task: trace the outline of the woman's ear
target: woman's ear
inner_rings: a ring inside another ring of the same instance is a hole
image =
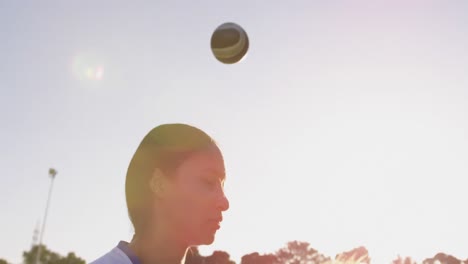
[[[160,198],[162,198],[164,194],[165,188],[165,176],[163,172],[158,168],[155,168],[153,172],[150,179],[149,184],[152,193]]]

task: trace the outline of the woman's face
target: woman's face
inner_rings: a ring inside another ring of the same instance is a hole
[[[176,237],[176,239],[189,246],[196,245],[205,245],[213,243],[215,234],[220,227],[220,223],[222,220],[222,212],[229,208],[229,203],[224,193],[225,170],[224,163],[221,153],[217,148],[212,148],[208,150],[196,153],[187,158],[177,169],[174,176],[169,182],[167,188],[167,194],[161,203],[167,222],[170,226],[171,231]]]

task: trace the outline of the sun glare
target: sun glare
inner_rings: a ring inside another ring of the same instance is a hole
[[[102,65],[101,61],[97,59],[90,55],[80,54],[75,55],[72,61],[72,73],[75,78],[81,81],[85,80],[92,81],[99,81],[103,79],[104,75],[104,68]]]

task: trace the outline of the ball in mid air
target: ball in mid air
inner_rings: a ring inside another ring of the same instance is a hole
[[[249,40],[247,35],[243,28],[238,25],[234,23],[229,22],[221,25],[216,28],[212,35],[211,40],[211,49],[216,59],[221,62],[227,64],[233,64],[238,62],[243,59],[247,52],[249,48]]]

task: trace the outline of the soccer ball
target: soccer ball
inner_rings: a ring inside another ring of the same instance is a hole
[[[221,25],[216,28],[212,35],[211,40],[211,49],[216,59],[221,62],[227,64],[233,64],[238,62],[243,59],[247,52],[249,47],[249,40],[247,35],[243,28],[238,25],[234,23],[229,22]]]

